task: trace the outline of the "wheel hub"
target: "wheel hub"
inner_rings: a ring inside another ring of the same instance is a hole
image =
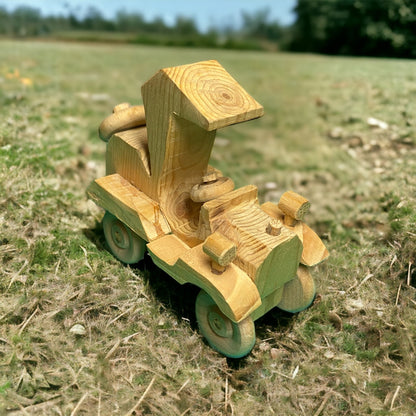
[[[112,227],[111,232],[113,240],[118,247],[122,249],[124,249],[128,248],[129,244],[129,237],[127,231],[123,225],[119,223],[115,223]]]
[[[232,337],[233,332],[232,330],[232,326],[231,322],[223,317],[220,313],[214,311],[210,311],[208,315],[208,321],[210,326],[212,330],[216,335],[224,338],[228,338]]]

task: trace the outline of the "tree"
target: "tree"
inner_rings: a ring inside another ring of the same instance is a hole
[[[290,47],[292,50],[318,52],[332,54],[410,57],[416,57],[416,32],[414,28],[416,24],[416,1],[410,0],[298,0],[295,10],[297,16],[293,29],[293,35]]]
[[[11,18],[13,22],[13,34],[17,36],[23,36],[21,37],[38,35],[40,31],[40,26],[42,18],[39,10],[31,7],[21,6],[16,8],[12,14],[11,13]]]
[[[243,26],[243,32],[248,36],[256,38],[265,39],[273,41],[277,41],[281,38],[283,34],[283,30],[280,24],[276,21],[269,22],[270,12],[270,8],[264,8],[253,13],[249,13],[244,11],[242,12]]]
[[[199,35],[199,32],[193,19],[182,16],[177,16],[175,23],[175,33],[179,35],[184,36],[194,37]]]
[[[141,32],[146,25],[145,19],[142,14],[132,13],[128,13],[124,11],[119,11],[116,16],[116,27],[118,31],[125,32]]]
[[[10,30],[10,20],[9,15],[4,7],[0,7],[0,34],[9,34]]]
[[[114,30],[115,26],[113,22],[106,20],[101,13],[100,10],[92,6],[91,5],[88,9],[82,25],[84,29],[89,30]]]

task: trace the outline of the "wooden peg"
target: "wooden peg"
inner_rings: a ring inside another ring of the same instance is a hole
[[[284,213],[284,224],[290,226],[294,226],[298,221],[302,221],[304,217],[310,208],[310,203],[307,199],[296,193],[292,191],[287,191],[282,195],[278,204],[278,208]]]
[[[279,236],[281,233],[281,229],[282,225],[281,221],[271,218],[269,223],[266,228],[266,233],[273,236]]]
[[[237,253],[237,249],[235,244],[226,237],[218,232],[213,232],[205,241],[203,245],[203,250],[211,259],[212,272],[220,274],[224,272],[226,268],[235,258]]]

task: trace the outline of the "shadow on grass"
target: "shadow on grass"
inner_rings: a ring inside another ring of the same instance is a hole
[[[105,238],[103,232],[102,223],[97,221],[96,220],[94,228],[84,228],[82,231],[84,236],[93,243],[100,252],[105,251],[109,251],[107,247],[105,242]]]
[[[150,290],[155,299],[174,315],[178,321],[184,320],[188,322],[192,330],[198,331],[198,326],[195,315],[195,300],[200,290],[197,286],[190,284],[181,285],[166,273],[155,265],[148,254],[146,253],[144,259],[138,263],[130,266],[133,270],[140,272],[139,278],[143,279],[145,284]],[[257,345],[263,341],[269,341],[273,346],[273,341],[277,334],[281,334],[290,331],[296,319],[297,314],[292,314],[281,310],[277,308],[273,309],[260,318],[255,322]],[[99,251],[109,251],[103,233],[101,223],[96,223],[94,228],[86,229],[83,230],[84,235],[96,246]],[[248,366],[251,367],[254,363],[249,363],[248,358],[250,356],[237,359],[227,358],[228,367],[232,370],[242,370]],[[204,340],[207,345],[209,344]]]
[[[136,271],[140,271],[139,278],[143,279],[157,300],[174,313],[178,320],[184,319],[190,322],[192,329],[197,329],[197,326],[194,312],[195,300],[199,290],[196,286],[189,284],[181,285],[154,264],[147,252],[144,259],[138,263],[129,266]],[[83,235],[94,244],[99,251],[106,251],[111,253],[106,243],[101,222],[96,222],[93,228],[87,228],[83,229]],[[121,265],[126,266],[121,261]]]
[[[143,279],[152,292],[156,299],[165,307],[172,312],[179,321],[184,320],[188,321],[193,330],[199,329],[195,317],[195,303],[196,297],[200,289],[194,285],[190,284],[181,285],[166,273],[155,265],[148,254],[146,253],[145,258],[133,267],[142,271]]]

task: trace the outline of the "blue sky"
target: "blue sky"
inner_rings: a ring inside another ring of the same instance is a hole
[[[69,10],[82,17],[89,6],[93,6],[100,10],[105,17],[112,18],[118,10],[132,11],[141,13],[145,18],[151,20],[157,16],[161,16],[167,24],[173,23],[176,15],[180,15],[194,18],[201,30],[205,30],[211,26],[222,27],[226,25],[240,26],[241,20],[241,10],[252,12],[269,7],[271,20],[277,20],[283,24],[291,24],[295,18],[292,12],[297,0],[179,0],[102,0],[95,1],[83,0],[59,0],[55,1],[45,0],[0,0],[0,6],[6,7],[7,10],[11,10],[20,5],[27,5],[39,9],[44,15],[51,14],[66,14]]]

